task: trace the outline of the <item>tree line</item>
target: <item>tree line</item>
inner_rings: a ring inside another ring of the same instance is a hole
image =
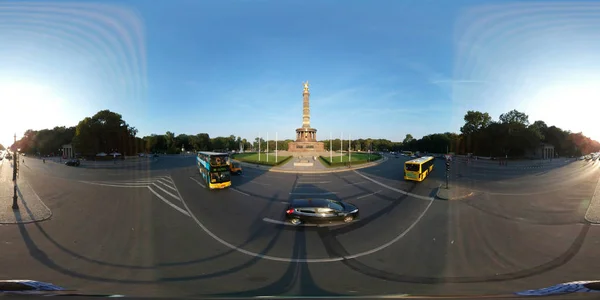
[[[417,140],[408,133],[402,142],[395,142],[385,139],[355,139],[351,141],[338,139],[330,140],[323,140],[326,149],[335,151],[351,149],[355,151],[417,151],[435,153],[444,153],[451,152],[459,154],[472,153],[479,156],[500,156],[521,157],[526,156],[543,142],[555,146],[555,154],[563,156],[578,156],[600,150],[600,143],[589,138],[580,133],[573,133],[554,126],[549,126],[543,121],[536,121],[530,125],[528,114],[515,110],[500,115],[498,120],[494,121],[489,114],[477,111],[468,111],[464,117],[465,124],[460,128],[460,133],[439,133],[427,135]],[[12,145],[13,150],[19,148],[26,153],[36,155],[59,155],[63,145],[72,144],[79,156],[93,156],[101,152],[109,153],[118,152],[124,155],[135,155],[139,153],[158,153],[177,154],[183,151],[218,151],[237,150],[254,151],[276,150],[287,150],[290,139],[276,141],[272,139],[266,140],[262,137],[249,140],[235,135],[211,138],[208,133],[199,133],[194,135],[178,134],[168,131],[164,134],[154,134],[142,137],[137,136],[138,130],[124,121],[120,114],[107,110],[103,110],[90,117],[86,117],[73,127],[55,127],[51,129],[35,130],[27,130],[22,138]]]
[[[555,146],[555,156],[579,156],[600,151],[600,143],[585,136],[581,133],[574,133],[555,126],[548,126],[545,122],[540,120],[530,123],[528,114],[516,110],[512,110],[500,115],[498,120],[493,120],[491,116],[487,113],[476,111],[468,111],[464,117],[465,124],[460,128],[460,134],[448,133],[427,135],[420,139],[414,139],[408,134],[403,143],[403,148],[407,150],[441,153],[452,152],[459,154],[471,153],[478,156],[503,157],[532,157],[535,149],[540,149],[543,143]]]

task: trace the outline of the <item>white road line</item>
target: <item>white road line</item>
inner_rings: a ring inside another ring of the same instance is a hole
[[[190,216],[203,231],[210,236],[215,240],[225,246],[231,249],[250,256],[274,261],[287,262],[305,262],[309,263],[322,262],[329,262],[340,261],[344,259],[340,257],[338,258],[310,259],[292,259],[288,258],[271,256],[253,252],[243,249],[231,244],[224,240],[220,238],[212,232],[200,222],[196,216],[191,212],[184,199],[180,196],[182,202]]]
[[[309,181],[305,182],[299,182],[301,181],[297,182],[297,184],[324,184],[332,182],[330,181],[321,181],[307,182]]]
[[[312,259],[306,258],[291,258],[271,256],[246,250],[229,243],[216,235],[200,222],[196,216],[191,212],[186,202],[178,191],[177,192],[182,202],[190,216],[203,231],[215,240],[225,246],[231,249],[250,256],[268,260],[284,262],[288,263],[292,262],[296,263],[300,262],[309,263],[323,263],[340,261],[359,258],[359,257],[372,254],[388,247],[402,238],[411,230],[416,226],[430,208],[434,200],[433,198],[425,198],[430,201],[429,204],[411,225],[396,237],[388,242],[376,248],[367,251],[352,255],[340,257],[322,258],[316,258]],[[355,171],[358,174],[372,181],[390,189],[404,194],[408,194],[406,192],[395,189],[371,179]]]
[[[108,184],[93,182],[84,181],[80,181],[80,182],[88,184],[103,186],[112,187],[132,188],[143,188],[148,186],[147,184],[141,185],[122,185],[112,184]]]
[[[173,194],[170,192],[162,188],[158,185],[154,183],[152,185],[159,189],[165,193],[169,195],[178,200],[180,200],[177,195]]]
[[[246,196],[250,196],[250,195],[234,188],[230,187],[229,189],[230,189]]]
[[[348,183],[345,185],[356,185],[360,184],[367,183],[367,181],[359,181],[361,182],[352,183]]]
[[[355,170],[353,171],[360,176],[381,186],[393,191],[412,197],[425,200],[433,201],[435,199],[432,197],[428,197],[411,193],[398,189],[392,187],[380,182],[373,179],[362,174]]]
[[[252,181],[247,182],[250,183],[266,186],[270,186],[270,184],[268,184]]]
[[[173,182],[171,178],[167,177],[166,178],[164,177],[160,177],[162,178],[157,178],[155,179],[159,181],[161,180],[167,182],[165,183],[170,183],[172,184]]]
[[[174,191],[175,191],[175,188],[170,185],[167,183],[162,182],[162,181],[159,180],[155,182],[162,184],[163,186],[168,188]]]
[[[326,195],[335,194],[338,192],[332,192],[316,193],[309,193],[307,192],[303,193],[299,193],[291,192],[288,194],[293,195]]]
[[[368,194],[358,197],[355,199],[358,200],[364,198],[380,193],[383,190],[381,190]]]
[[[345,259],[354,259],[362,256],[369,255],[384,249],[390,246],[405,236],[411,230],[416,226],[426,213],[434,202],[433,199],[432,199],[427,206],[423,211],[412,224],[399,235],[393,239],[386,243],[376,248],[356,254],[347,256],[346,255]]]
[[[198,184],[204,188],[206,188],[206,186],[204,184],[192,177],[189,177],[190,179],[194,181]]]
[[[152,189],[152,187],[148,187],[149,190],[156,196],[164,202],[174,208],[178,211],[187,216],[190,217],[190,214],[185,210],[177,206],[166,199],[162,197],[162,196]]]

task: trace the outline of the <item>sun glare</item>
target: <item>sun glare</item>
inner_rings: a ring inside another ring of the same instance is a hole
[[[61,119],[64,115],[63,101],[54,92],[51,88],[41,85],[25,83],[16,83],[4,84],[0,83],[0,98],[2,101],[4,113],[0,123],[0,141],[3,145],[8,146],[13,143],[13,135],[17,133],[17,140],[21,137],[25,130],[30,129],[41,129],[47,127],[53,127],[57,124],[62,124]]]
[[[595,82],[563,83],[550,84],[536,93],[534,100],[530,102],[528,110],[535,112],[535,119],[547,120],[548,125],[556,125],[563,128],[568,128],[575,132],[581,131],[586,135],[593,139],[600,140],[600,127],[596,121],[600,116],[600,83],[596,80]]]

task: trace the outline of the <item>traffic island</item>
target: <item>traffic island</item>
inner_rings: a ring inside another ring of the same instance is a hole
[[[448,201],[456,200],[460,200],[468,198],[474,195],[474,192],[468,189],[460,187],[455,186],[451,186],[448,188],[444,187],[446,186],[441,186],[440,188],[439,186],[437,193],[436,192],[436,197],[443,200],[450,200]]]

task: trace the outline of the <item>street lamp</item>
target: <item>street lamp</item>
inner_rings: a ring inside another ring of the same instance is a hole
[[[20,148],[18,148],[14,158],[13,161],[13,194],[13,200],[12,209],[14,210],[18,210],[19,208],[17,201],[18,198],[17,193],[17,173],[19,161],[18,153],[19,155]]]

